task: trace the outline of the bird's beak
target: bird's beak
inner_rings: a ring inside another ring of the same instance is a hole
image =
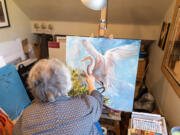
[[[83,62],[87,60],[91,60],[91,58],[89,57],[87,57],[83,59],[79,62]]]

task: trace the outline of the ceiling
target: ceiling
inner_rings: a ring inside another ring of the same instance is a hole
[[[16,4],[20,7],[29,18],[34,21],[71,21],[92,22],[97,23],[100,17],[100,11],[94,11],[87,8],[81,3],[81,0],[14,0]],[[160,24],[166,12],[170,6],[173,1],[174,0],[109,0],[108,3],[108,23],[127,24],[134,24],[153,25]]]

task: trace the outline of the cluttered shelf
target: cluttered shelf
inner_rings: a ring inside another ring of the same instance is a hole
[[[149,49],[151,45],[154,41],[150,40],[143,40],[141,43],[140,53],[138,65],[138,68],[136,80],[136,84],[134,98],[134,104],[133,109],[134,111],[147,112],[152,113],[155,109],[155,101],[153,97],[150,92],[149,92],[145,82],[146,78],[146,74],[148,70],[149,66],[148,61],[149,63],[148,55]]]

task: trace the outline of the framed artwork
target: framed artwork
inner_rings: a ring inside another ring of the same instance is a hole
[[[164,22],[163,23],[160,35],[159,42],[158,44],[161,49],[164,50],[165,46],[168,33],[170,25],[170,23]]]
[[[0,0],[0,28],[9,27],[10,26],[8,14],[6,3],[6,0]]]
[[[162,65],[162,70],[165,75],[167,79],[170,83],[179,97],[180,97],[180,62],[180,1],[178,0],[177,0],[174,14],[170,29],[170,31],[168,35],[167,41],[165,49],[164,57]]]
[[[121,39],[98,38],[86,37],[68,36],[66,40],[66,62],[68,66],[72,69],[78,70],[78,72],[82,73],[82,71],[87,71],[87,73],[92,74],[95,78],[96,82],[95,84],[97,89],[99,89],[108,101],[104,104],[113,110],[131,112],[133,108],[134,93],[136,80],[137,70],[141,40]]]

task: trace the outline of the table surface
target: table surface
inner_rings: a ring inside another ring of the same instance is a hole
[[[100,118],[102,118],[107,119],[120,121],[121,119],[121,114],[117,115],[103,114],[102,114]]]

